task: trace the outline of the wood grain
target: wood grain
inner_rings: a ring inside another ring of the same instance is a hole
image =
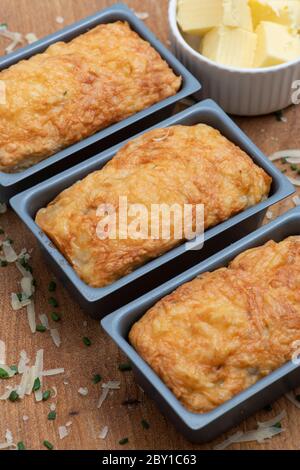
[[[120,373],[117,366],[126,360],[112,342],[101,329],[98,322],[88,319],[68,294],[63,285],[58,284],[57,296],[62,319],[59,329],[62,339],[62,346],[57,350],[47,333],[30,334],[25,313],[12,311],[9,300],[11,292],[17,292],[20,277],[14,266],[0,269],[0,318],[1,324],[0,337],[7,345],[8,363],[13,364],[17,362],[19,353],[23,348],[32,359],[39,348],[45,348],[45,368],[64,367],[66,371],[65,376],[45,379],[46,387],[56,385],[59,394],[53,401],[57,406],[57,421],[47,421],[50,402],[37,404],[31,396],[19,403],[1,402],[0,441],[4,440],[5,429],[10,429],[16,441],[23,440],[27,448],[43,449],[42,441],[46,439],[52,442],[56,449],[120,449],[118,441],[126,436],[130,439],[126,449],[211,449],[216,443],[203,446],[190,445],[158,411],[154,403],[142,393],[135,383],[131,372]],[[116,2],[99,0],[1,0],[0,21],[8,23],[10,29],[24,33],[33,32],[40,37],[63,27],[55,21],[57,16],[63,16],[66,25]],[[240,118],[236,121],[266,154],[281,149],[299,147],[300,120],[300,108],[292,107],[284,112],[288,122],[278,122],[273,115],[251,119]],[[32,264],[38,284],[36,299],[37,313],[52,313],[48,301],[48,283],[52,278],[32,236],[10,209],[5,215],[0,216],[0,224],[14,241],[17,249],[25,248],[33,249]],[[235,445],[234,449],[299,449],[300,412],[283,397],[274,406],[272,412],[262,411],[239,426],[242,430],[255,428],[256,421],[269,419],[283,408],[287,410],[288,418],[284,424],[288,430],[264,445],[253,444]],[[150,13],[146,23],[166,44],[168,37],[167,14],[167,0],[146,0],[142,2],[133,0],[127,2],[130,7]],[[101,374],[104,380],[121,379],[121,389],[108,398],[100,410],[95,407],[101,386],[92,384],[92,376],[97,373]],[[57,428],[72,419],[71,434],[63,440],[59,440]],[[272,209],[274,217],[292,207],[293,203],[291,199]],[[131,409],[121,404],[128,398],[138,399],[142,402]],[[98,435],[104,425],[110,426],[106,441],[99,440]],[[85,398],[78,394],[79,387],[88,387],[90,393]],[[86,347],[82,341],[82,336],[88,336],[92,341],[91,347]],[[144,430],[141,425],[141,419],[146,419],[150,424],[150,430]],[[4,53],[5,40],[0,38],[0,52]],[[22,418],[25,414],[30,418],[26,423]],[[5,388],[2,382],[0,392]]]

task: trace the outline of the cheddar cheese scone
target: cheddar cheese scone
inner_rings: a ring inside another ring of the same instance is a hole
[[[176,203],[183,208],[185,204],[204,204],[204,224],[206,229],[219,223],[267,198],[270,189],[271,179],[264,170],[255,165],[252,159],[213,128],[203,124],[188,127],[178,126],[150,131],[133,140],[122,148],[113,159],[100,170],[93,173],[64,191],[47,207],[40,210],[36,217],[37,224],[52,240],[69,261],[81,278],[89,285],[95,287],[103,287],[130,273],[148,261],[161,255],[185,240],[176,238],[179,221],[175,217],[171,217],[170,238],[164,237],[161,232],[158,238],[136,239],[130,237],[122,239],[117,232],[115,239],[99,239],[96,228],[98,223],[97,208],[106,204],[115,207],[118,216],[120,197],[127,198],[129,204],[142,204],[150,215],[152,204],[165,204],[169,207]],[[128,218],[128,225],[132,219]]]
[[[6,104],[0,104],[0,172],[16,172],[28,167],[114,123],[118,122],[176,93],[181,85],[181,78],[176,76],[169,66],[152,47],[130,28],[126,22],[118,22],[100,25],[67,43],[59,42],[52,45],[43,53],[22,61],[0,72],[0,80],[5,86]]]
[[[300,236],[295,236],[278,243],[271,241],[265,245],[242,253],[228,267],[204,274],[178,288],[175,292],[159,301],[132,327],[129,336],[131,342],[138,352],[151,366],[187,409],[193,412],[202,413],[210,411],[233,397],[290,360],[295,350],[295,341],[300,340]]]

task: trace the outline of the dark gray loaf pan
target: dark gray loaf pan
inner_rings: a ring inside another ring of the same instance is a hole
[[[100,24],[112,22],[119,20],[127,21],[130,25],[141,37],[149,42],[158,52],[162,58],[166,61],[176,74],[182,76],[182,86],[177,94],[154,105],[79,142],[63,150],[35,165],[19,173],[9,174],[0,171],[0,201],[7,202],[10,197],[67,168],[120,142],[126,138],[162,120],[171,115],[176,102],[194,93],[200,89],[200,84],[191,74],[136,16],[128,7],[122,4],[117,4],[113,6],[73,24],[7,56],[0,58],[0,71],[34,55],[41,53],[52,44],[59,41],[68,41]]]
[[[207,100],[190,108],[155,126],[164,128],[175,124],[190,125],[205,123],[218,129],[229,139],[238,145],[248,153],[259,166],[263,168],[274,179],[270,195],[268,199],[250,208],[213,228],[206,231],[204,248],[197,251],[187,250],[185,243],[143,266],[109,286],[102,288],[93,288],[87,285],[79,278],[74,270],[49,239],[34,222],[36,212],[55,198],[60,192],[88,174],[104,166],[107,161],[113,158],[116,153],[125,143],[120,144],[16,196],[10,201],[13,208],[33,233],[46,253],[48,261],[57,275],[70,290],[73,296],[80,303],[84,310],[96,318],[100,318],[133,300],[194,265],[207,258],[217,251],[256,229],[260,225],[268,207],[278,202],[294,192],[294,188],[283,174],[272,164],[220,108],[213,101]]]
[[[300,385],[300,367],[290,362],[227,402],[207,414],[197,414],[187,411],[174,395],[147,364],[137,353],[128,342],[128,333],[133,324],[141,318],[147,310],[163,297],[167,295],[183,284],[191,280],[202,273],[215,270],[226,265],[239,254],[246,250],[263,244],[270,240],[281,241],[290,235],[300,235],[300,207],[287,213],[273,222],[263,227],[179,276],[114,313],[102,320],[102,326],[131,361],[138,381],[147,394],[156,401],[161,410],[175,425],[186,438],[195,443],[204,443],[212,440],[265,406],[271,403],[287,392]]]

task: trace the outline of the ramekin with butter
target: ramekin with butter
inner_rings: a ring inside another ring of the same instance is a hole
[[[292,103],[293,82],[300,79],[300,0],[171,0],[169,10],[172,46],[177,56],[201,81],[203,85],[202,97],[215,99],[228,113],[243,115],[256,115],[269,113],[284,108]]]

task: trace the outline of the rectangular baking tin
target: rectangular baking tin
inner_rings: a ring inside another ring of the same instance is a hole
[[[28,188],[64,169],[74,165],[83,160],[109,147],[171,115],[174,108],[175,103],[201,89],[199,83],[191,74],[175,57],[148,29],[135,15],[128,7],[122,4],[117,4],[113,6],[73,24],[7,56],[0,58],[0,71],[34,55],[44,52],[50,45],[58,41],[68,42],[77,36],[103,23],[113,22],[118,20],[127,21],[130,25],[141,37],[149,42],[169,65],[177,75],[181,75],[183,80],[182,87],[177,94],[154,105],[83,140],[67,148],[19,173],[8,174],[0,171],[0,201],[5,202],[15,194]]]
[[[82,281],[60,252],[54,246],[49,239],[34,222],[35,213],[55,198],[60,192],[88,174],[100,168],[117,153],[124,143],[118,145],[16,196],[11,201],[11,205],[33,233],[48,256],[48,263],[52,265],[55,272],[70,289],[72,294],[86,311],[96,318],[100,318],[135,299],[208,257],[217,251],[254,230],[260,225],[268,207],[281,200],[294,192],[294,188],[283,174],[269,161],[251,141],[213,101],[207,100],[192,107],[153,127],[166,127],[179,124],[184,125],[193,125],[199,123],[205,123],[219,129],[225,136],[245,150],[261,168],[274,178],[270,198],[250,208],[213,228],[206,231],[204,248],[197,251],[187,251],[185,243],[143,266],[107,287],[99,288],[90,287]]]
[[[204,443],[212,440],[265,406],[271,403],[284,394],[300,385],[300,367],[290,362],[227,402],[210,412],[202,415],[189,412],[176,398],[173,394],[128,342],[128,333],[133,324],[141,318],[147,310],[163,297],[172,292],[184,283],[190,281],[202,273],[215,270],[226,265],[238,255],[246,250],[263,244],[270,240],[281,241],[290,235],[300,235],[300,207],[285,214],[271,223],[263,227],[191,269],[180,275],[167,283],[105,318],[101,322],[104,329],[112,338],[131,361],[138,381],[147,394],[156,401],[161,410],[175,425],[186,438],[195,443]]]

